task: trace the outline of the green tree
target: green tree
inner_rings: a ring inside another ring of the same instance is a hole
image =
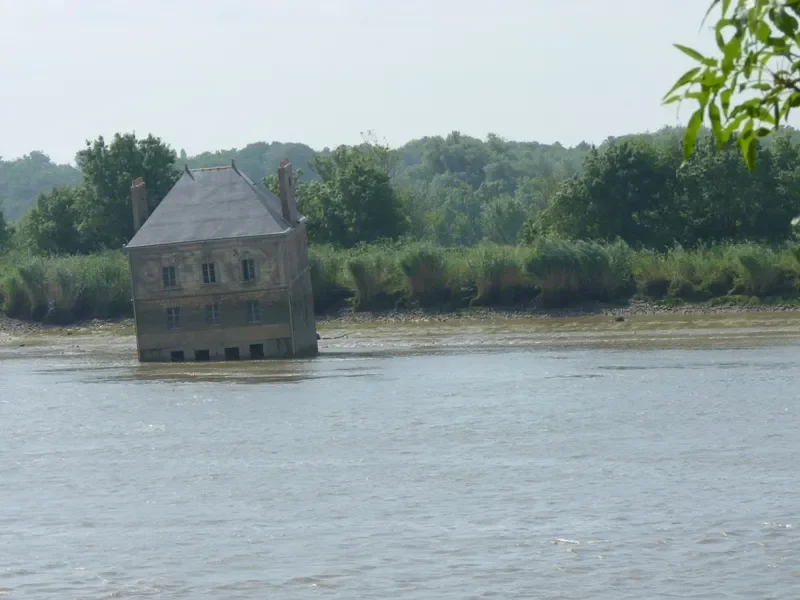
[[[792,110],[800,105],[800,0],[712,0],[705,18],[714,17],[713,25],[718,51],[712,56],[705,56],[696,50],[679,44],[675,47],[691,58],[697,64],[679,78],[664,98],[667,103],[689,100],[696,102],[698,106],[689,119],[684,140],[684,157],[689,158],[694,151],[697,138],[703,124],[708,122],[714,139],[720,148],[738,131],[737,141],[749,169],[753,170],[757,155],[757,140],[767,136],[787,120]]]
[[[6,219],[3,208],[3,202],[0,200],[0,252],[3,252],[7,250],[11,241],[13,230],[11,226]]]
[[[342,146],[333,151],[330,155],[318,157],[313,163],[313,167],[323,180],[316,187],[315,192],[304,205],[309,205],[312,213],[320,214],[321,222],[315,233],[319,241],[345,247],[351,247],[362,242],[373,242],[383,239],[395,239],[407,232],[408,220],[403,211],[402,200],[390,183],[390,163],[386,161],[388,152],[382,148],[346,147]]]
[[[482,214],[482,227],[484,238],[488,241],[500,244],[512,245],[517,243],[526,214],[522,206],[512,196],[496,197],[484,206]]]
[[[150,211],[154,209],[176,182],[179,174],[175,167],[176,152],[158,138],[151,135],[139,140],[133,134],[116,134],[110,144],[102,136],[91,142],[87,141],[84,149],[77,154],[76,161],[83,174],[83,185],[86,191],[77,196],[75,206],[79,221],[78,227],[87,245],[92,249],[119,248],[130,240],[134,233],[133,228],[130,189],[132,181],[141,176],[146,182]]]
[[[33,151],[28,154],[13,160],[0,160],[0,195],[4,200],[4,208],[7,219],[11,222],[15,221],[34,205],[39,194],[49,191],[55,187],[62,187],[76,185],[81,181],[81,172],[69,165],[57,165],[44,153],[37,151]]]
[[[583,173],[563,183],[554,194],[548,208],[536,219],[537,223],[525,226],[525,237],[530,238],[540,232],[548,231],[568,237],[587,239],[622,239],[630,244],[649,245],[663,247],[671,242],[668,226],[672,201],[671,192],[675,177],[674,169],[663,155],[653,145],[626,141],[611,143],[601,150],[594,149],[585,161]]]
[[[443,246],[472,245],[480,241],[483,236],[481,219],[484,202],[478,191],[464,181],[451,174],[436,175],[427,190],[427,207],[426,215],[427,229],[425,237]]]
[[[299,183],[296,190],[299,211],[309,220],[309,241],[344,247],[386,239],[396,239],[406,233],[409,227],[409,221],[406,209],[410,201],[409,195],[391,185],[390,175],[395,163],[393,153],[386,147],[368,144],[353,147],[341,146],[330,153],[315,158],[310,165],[320,180]],[[277,194],[278,190],[277,178],[272,175],[264,178],[265,185]]]
[[[79,220],[77,209],[80,196],[89,192],[83,186],[73,188],[56,188],[39,196],[36,201],[36,205],[20,219],[17,225],[17,235],[20,245],[25,249],[40,254],[79,253],[86,249],[78,224]]]

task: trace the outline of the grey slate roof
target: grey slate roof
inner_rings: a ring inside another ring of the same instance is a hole
[[[289,224],[283,219],[280,199],[262,186],[255,185],[247,176],[231,166],[218,168],[196,169],[184,173],[128,244],[126,248],[136,248],[177,243],[279,234],[289,229]]]

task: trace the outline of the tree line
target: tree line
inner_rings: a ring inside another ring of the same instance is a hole
[[[757,166],[751,173],[739,157],[735,136],[719,147],[708,134],[700,134],[693,156],[684,162],[683,129],[666,128],[654,133],[610,138],[597,147],[584,144],[573,147],[509,141],[493,135],[481,140],[455,132],[445,137],[427,137],[394,149],[369,138],[360,144],[315,152],[304,144],[258,143],[239,149],[189,156],[182,150],[177,152],[152,134],[142,139],[127,133],[89,141],[76,155],[76,168],[54,164],[44,155],[36,152],[15,161],[0,161],[0,189],[9,219],[0,221],[0,244],[39,254],[84,254],[122,247],[133,234],[129,190],[131,181],[141,175],[147,183],[152,210],[167,193],[186,164],[191,168],[230,164],[231,159],[253,180],[275,189],[275,172],[281,160],[288,158],[300,172],[298,196],[301,211],[308,217],[310,242],[344,248],[386,240],[418,240],[442,246],[471,246],[483,241],[505,244],[534,241],[543,236],[612,241],[618,238],[635,247],[664,249],[678,245],[689,248],[724,241],[779,243],[791,237],[791,220],[800,214],[800,147],[796,130],[786,129],[759,141]],[[40,186],[30,208],[20,211],[20,199]]]

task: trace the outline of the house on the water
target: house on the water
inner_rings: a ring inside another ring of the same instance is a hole
[[[139,361],[227,360],[311,356],[318,354],[317,339],[307,247],[306,219],[297,210],[292,166],[285,160],[278,169],[280,197],[257,185],[235,166],[186,170],[150,216],[144,180],[134,180],[131,190],[135,234],[126,247],[129,260]]]

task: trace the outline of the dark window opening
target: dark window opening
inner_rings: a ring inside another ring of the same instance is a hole
[[[216,283],[215,263],[203,263],[202,268],[203,284],[211,284]]]
[[[161,355],[159,350],[154,350],[142,350],[140,353],[140,361],[152,361],[160,359]]]
[[[195,356],[195,361],[201,362],[210,361],[210,350],[196,350],[194,354]]]
[[[240,360],[240,354],[239,347],[229,347],[225,349],[225,360]]]
[[[220,318],[219,305],[215,303],[206,306],[206,312],[207,324],[212,325],[220,325]]]
[[[172,266],[162,267],[162,279],[163,287],[166,288],[177,287],[177,276],[176,267]]]
[[[184,362],[185,358],[184,357],[184,352],[182,351],[172,351],[170,355],[172,363],[173,362]]]
[[[244,259],[241,261],[242,275],[242,281],[253,281],[256,279],[254,259]]]
[[[250,344],[250,357],[254,359],[261,359],[265,357],[264,344]]]
[[[247,305],[247,322],[252,325],[261,322],[261,307],[258,303],[258,300],[248,300]]]
[[[167,329],[177,329],[180,325],[180,309],[177,307],[171,307],[166,309]]]

